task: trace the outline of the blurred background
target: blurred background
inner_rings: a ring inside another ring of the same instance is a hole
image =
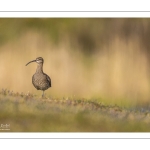
[[[52,81],[52,87],[45,92],[47,97],[48,96],[60,98],[65,97],[94,99],[92,98],[101,99],[105,102],[118,103],[123,105],[128,104],[150,104],[150,19],[138,18],[92,18],[0,18],[0,88],[7,89],[14,92],[25,93],[29,92],[39,96],[41,96],[42,92],[35,89],[32,84],[32,76],[36,70],[36,63],[25,66],[26,63],[38,57],[44,57],[44,72],[50,76]]]

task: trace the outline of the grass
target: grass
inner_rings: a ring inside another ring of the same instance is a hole
[[[0,88],[10,89],[19,93],[11,92],[7,90],[0,91],[0,124],[11,124],[11,132],[24,131],[51,131],[55,132],[66,131],[88,131],[92,132],[121,131],[127,132],[132,131],[149,131],[150,89],[149,41],[150,25],[149,19],[121,19],[117,18],[107,19],[97,18],[93,19],[87,18],[65,18],[24,18],[17,18],[7,19],[1,18],[0,21],[0,82]],[[41,92],[36,90],[32,84],[32,76],[35,72],[36,68],[36,62],[26,67],[25,64],[39,56],[44,58],[44,72],[50,76],[52,80],[52,88],[46,91],[46,99],[40,99]],[[35,95],[29,94],[34,92]]]
[[[48,97],[43,99],[29,93],[26,94],[22,93],[13,93],[9,91],[5,90],[1,90],[0,95],[0,124],[10,124],[10,128],[9,132],[145,132],[150,131],[149,125],[150,123],[150,111],[146,109],[142,111],[140,109],[130,108],[123,108],[119,106],[115,105],[111,106],[102,104],[102,103],[95,100],[79,99],[57,99]],[[5,130],[0,130],[2,132],[8,132]]]
[[[0,77],[1,84],[0,89],[3,88],[11,89],[20,93],[23,91],[27,93],[29,90],[31,93],[42,94],[35,90],[31,83],[32,77],[36,69],[36,64],[34,63],[28,66],[24,65],[39,56],[44,58],[44,72],[50,76],[52,80],[52,88],[46,92],[48,96],[52,95],[60,98],[64,96],[74,96],[78,98],[83,97],[87,99],[94,97],[102,97],[102,99],[108,100],[108,104],[122,103],[122,106],[139,103],[149,103],[150,96],[149,93],[150,89],[149,64],[149,55],[145,47],[149,47],[149,19],[105,19],[99,18],[95,19],[83,18],[78,19],[68,18],[50,18],[17,18],[7,19],[1,18],[0,21],[0,68],[1,72]],[[126,104],[124,103],[124,99],[126,100]]]

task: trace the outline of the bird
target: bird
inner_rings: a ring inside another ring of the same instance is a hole
[[[26,64],[26,66],[31,63],[34,62],[38,63],[37,64],[36,72],[35,73],[32,77],[32,83],[37,90],[41,90],[43,91],[42,96],[43,98],[44,96],[44,91],[51,87],[51,79],[48,75],[43,72],[43,67],[44,59],[42,57],[38,57],[34,60],[30,61]]]

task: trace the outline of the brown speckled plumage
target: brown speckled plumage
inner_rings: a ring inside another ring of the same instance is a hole
[[[26,67],[29,63],[34,62],[38,63],[37,64],[37,68],[35,73],[32,77],[32,82],[34,86],[37,90],[41,90],[43,91],[42,98],[44,95],[44,91],[51,87],[51,80],[49,76],[43,72],[43,65],[44,61],[42,57],[38,57],[37,59],[36,57],[36,60],[31,61],[26,64]]]

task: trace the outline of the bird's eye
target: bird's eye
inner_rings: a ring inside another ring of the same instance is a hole
[[[39,59],[40,60],[36,60],[37,63],[39,63],[43,61]]]

